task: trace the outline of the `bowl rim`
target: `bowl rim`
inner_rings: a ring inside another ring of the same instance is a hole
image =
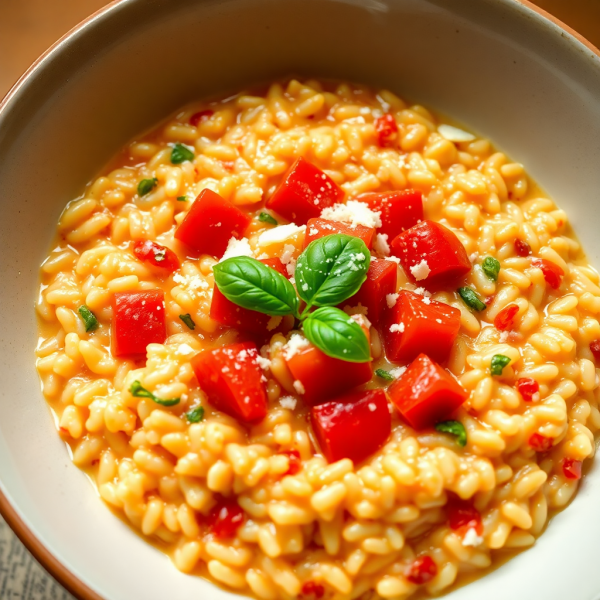
[[[49,574],[72,595],[79,600],[110,600],[100,595],[84,582],[56,557],[36,535],[21,516],[0,487],[0,514],[25,547]],[[84,19],[57,40],[34,61],[12,86],[0,101],[0,114],[6,110],[15,96],[40,69],[47,58],[61,51],[61,47],[74,38],[90,23],[104,17],[118,6],[136,2],[136,0],[113,0]],[[567,24],[529,0],[496,0],[501,3],[519,5],[543,22],[548,21],[571,36],[600,58],[600,49]]]

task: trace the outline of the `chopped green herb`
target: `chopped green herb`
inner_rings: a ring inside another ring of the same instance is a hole
[[[502,375],[503,369],[510,363],[511,359],[504,355],[497,354],[492,357],[491,362],[490,370],[492,375],[498,376]]]
[[[467,442],[467,434],[464,426],[461,422],[453,420],[449,420],[435,424],[435,430],[444,433],[448,433],[456,437],[456,441],[459,446],[464,447]]]
[[[493,281],[497,281],[499,272],[501,268],[500,262],[496,259],[490,256],[487,256],[482,263],[482,269],[488,278]]]
[[[388,381],[394,381],[395,379],[389,372],[383,369],[376,369],[375,372],[376,375],[381,378]]]
[[[273,225],[278,225],[277,221],[273,216],[266,212],[261,212],[258,217],[259,221],[267,223]]]
[[[480,311],[485,310],[486,306],[480,299],[478,295],[472,288],[468,287],[462,287],[457,290],[462,299],[467,306],[472,309],[476,311]]]
[[[129,392],[135,397],[139,397],[151,399],[154,402],[163,406],[174,406],[180,402],[180,398],[170,399],[162,399],[157,397],[141,385],[140,381],[135,380],[130,387]]]
[[[194,153],[187,147],[180,143],[177,143],[173,146],[170,159],[172,164],[180,164],[186,161],[192,161],[194,158]]]
[[[194,330],[196,325],[190,314],[189,313],[187,314],[179,315],[179,318],[186,324],[189,329]]]
[[[99,323],[96,317],[92,311],[90,311],[88,307],[84,305],[79,307],[78,311],[85,325],[86,333],[94,330],[98,328]]]
[[[204,416],[204,406],[198,406],[185,413],[188,422],[193,423],[197,423],[203,420]]]
[[[177,197],[177,201],[187,202],[188,200],[186,195],[181,196]]]
[[[158,182],[158,178],[146,178],[148,179],[143,179],[138,183],[137,190],[139,196],[143,196],[149,193],[153,189],[155,188]]]

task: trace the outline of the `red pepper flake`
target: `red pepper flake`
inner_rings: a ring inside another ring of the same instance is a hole
[[[201,111],[193,114],[189,119],[189,123],[195,127],[197,127],[200,123],[205,121],[211,117],[214,113],[214,110],[206,109],[208,110]]]
[[[582,461],[571,459],[573,458],[565,458],[562,462],[562,467],[564,475],[567,479],[573,480],[577,480],[581,479],[582,473]]]
[[[287,456],[289,465],[288,470],[283,475],[295,475],[300,471],[301,467],[301,460],[299,451],[295,450],[291,450],[280,453]]]
[[[535,433],[530,436],[529,441],[529,445],[537,452],[545,452],[549,451],[552,447],[554,439],[553,438],[545,437],[538,433]]]
[[[524,401],[528,402],[532,401],[535,394],[539,392],[539,383],[535,380],[531,378],[521,378],[517,380],[515,385],[518,391],[521,395]]]
[[[301,595],[306,596],[312,596],[318,599],[322,598],[325,592],[324,586],[313,581],[308,581],[304,583],[301,589]]]
[[[409,581],[417,585],[422,585],[432,580],[437,575],[438,569],[436,564],[429,555],[425,555],[416,559],[409,568],[406,576]]]
[[[543,273],[545,281],[554,289],[558,289],[561,283],[561,279],[564,275],[563,269],[557,265],[545,259],[534,259],[531,263],[533,267],[540,268]]]
[[[520,257],[526,257],[532,254],[531,248],[529,244],[517,238],[514,243],[515,253]]]
[[[208,515],[207,522],[211,533],[218,538],[228,538],[234,536],[237,530],[242,524],[244,520],[244,512],[234,499],[227,499],[221,498]]]
[[[178,270],[180,266],[179,260],[176,254],[170,249],[166,247],[149,240],[136,241],[133,246],[133,251],[136,257],[141,261],[148,262],[154,266],[166,269],[172,272]]]
[[[513,328],[514,324],[514,319],[519,309],[516,304],[509,304],[498,313],[494,320],[494,325],[498,331],[504,331]]]
[[[599,363],[600,361],[600,338],[599,340],[595,340],[591,342],[589,346],[592,353],[596,362]]]
[[[390,114],[385,114],[377,119],[375,123],[375,128],[377,132],[379,146],[383,147],[390,144],[391,142],[395,141],[398,135],[398,127],[394,117]]]
[[[483,526],[481,516],[478,510],[469,502],[456,497],[451,497],[448,502],[447,506],[448,522],[450,528],[458,534],[464,536],[469,529],[475,529],[478,536],[482,536],[483,532]]]

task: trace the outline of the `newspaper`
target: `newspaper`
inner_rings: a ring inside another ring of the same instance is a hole
[[[14,534],[4,520],[0,516],[0,600],[74,600],[74,598],[47,573],[35,560]]]

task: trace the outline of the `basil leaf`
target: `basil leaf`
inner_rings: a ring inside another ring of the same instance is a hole
[[[476,311],[480,311],[485,310],[486,306],[480,299],[478,295],[474,290],[469,287],[462,287],[457,290],[462,299],[467,306],[472,309]]]
[[[78,312],[80,315],[85,325],[86,333],[97,329],[99,324],[97,319],[93,312],[87,307],[87,306],[83,305],[78,308]]]
[[[395,381],[395,380],[394,376],[390,374],[391,373],[381,368],[375,370],[375,374],[379,377],[385,380],[390,381]]]
[[[179,317],[187,326],[190,330],[194,330],[196,325],[190,314],[188,313],[189,314],[185,314],[179,315]]]
[[[174,406],[180,402],[180,398],[170,399],[162,399],[157,397],[148,390],[144,388],[139,380],[135,380],[130,387],[129,391],[132,396],[146,398],[150,399],[156,403],[165,406]]]
[[[188,196],[185,195],[177,197],[177,201],[181,201],[184,202],[188,201],[187,197]]]
[[[143,196],[149,193],[156,186],[158,182],[158,178],[151,178],[147,179],[143,179],[138,183],[137,190],[139,197]]]
[[[467,435],[466,430],[464,426],[461,422],[453,420],[449,420],[435,424],[435,429],[440,432],[447,433],[455,436],[457,444],[462,447],[465,447],[467,443]]]
[[[193,423],[197,423],[203,420],[204,416],[204,406],[198,406],[185,413],[187,418],[188,422]]]
[[[295,274],[296,283],[299,296],[310,306],[323,306],[336,305],[349,298],[357,292],[366,279],[366,274],[370,264],[370,253],[363,241],[359,238],[342,234],[335,234],[314,240],[298,258]]]
[[[488,255],[484,260],[482,264],[482,269],[487,277],[492,281],[496,282],[501,268],[500,262],[496,259]]]
[[[347,361],[360,363],[371,361],[370,345],[366,335],[362,328],[342,310],[332,307],[324,307],[316,310],[308,315],[303,323],[304,332],[308,340],[329,356]]]
[[[180,164],[186,161],[192,161],[194,158],[194,153],[188,148],[184,145],[180,143],[176,143],[173,147],[171,153],[170,160],[172,164]]]
[[[258,220],[272,225],[278,225],[277,221],[273,216],[266,212],[261,212],[259,215]]]
[[[221,293],[228,299],[239,306],[269,315],[280,316],[291,314],[297,315],[299,302],[293,286],[285,277],[270,267],[251,257],[242,256],[229,258],[213,267],[213,272],[216,284]]]
[[[504,355],[497,354],[492,356],[491,361],[490,368],[491,374],[497,376],[501,376],[504,368],[509,365],[511,359]]]

